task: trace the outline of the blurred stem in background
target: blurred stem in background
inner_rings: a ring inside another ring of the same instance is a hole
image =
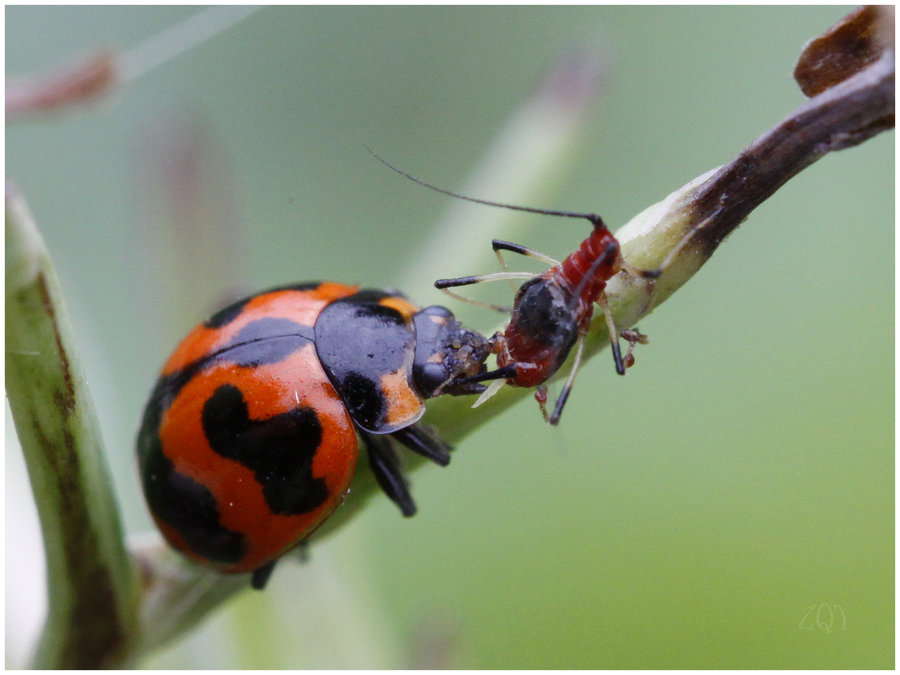
[[[50,592],[49,616],[35,663],[44,667],[122,666],[191,627],[248,582],[242,577],[223,578],[194,566],[156,543],[134,549],[133,555],[141,571],[140,583],[125,555],[118,519],[104,470],[103,454],[88,392],[79,386],[81,381],[50,264],[21,196],[7,187],[7,392],[25,453],[44,530]],[[608,288],[609,303],[619,329],[630,327],[675,292],[706,262],[724,238],[788,179],[829,152],[850,147],[893,127],[894,91],[893,9],[861,8],[806,47],[795,76],[812,99],[759,138],[731,162],[695,180],[637,216],[618,233],[626,260],[638,268],[663,270],[658,280],[636,279],[621,275]],[[134,64],[115,70],[116,56],[103,55],[61,76],[20,86],[6,97],[11,120],[98,96],[115,81],[110,72],[128,73],[126,80],[145,71]],[[445,398],[431,403],[428,419],[454,443],[531,391],[506,389],[488,405],[468,411],[469,401]],[[353,499],[323,527],[319,536],[330,533],[359,511],[377,490],[369,470],[361,470],[353,485]],[[531,134],[527,119],[538,108],[526,106],[518,122],[510,126],[512,142],[503,142],[484,165],[505,172],[515,157],[517,124]],[[45,374],[30,367],[29,357],[49,350],[58,355]],[[592,329],[588,354],[596,353],[607,340],[602,319]],[[569,136],[561,132],[543,154],[553,166]],[[576,128],[579,107],[560,108]],[[522,174],[523,185],[530,185],[535,176]],[[456,230],[442,236],[461,236]]]

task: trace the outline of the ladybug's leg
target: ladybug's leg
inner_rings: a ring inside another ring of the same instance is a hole
[[[419,426],[411,425],[390,434],[411,450],[442,466],[446,466],[450,461],[449,452],[451,448],[448,444],[438,437],[427,432]]]
[[[275,559],[253,571],[251,578],[251,587],[257,590],[261,590],[265,587],[277,561],[277,559]]]
[[[309,544],[308,539],[304,539],[295,546],[292,550],[296,555],[296,559],[300,562],[304,563],[308,562],[309,558]]]
[[[414,515],[416,511],[416,506],[408,489],[406,479],[402,471],[399,460],[388,438],[367,433],[360,433],[366,447],[370,465],[377,482],[387,495],[400,509],[403,515],[407,517]]]

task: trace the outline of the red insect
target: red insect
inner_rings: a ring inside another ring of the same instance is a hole
[[[492,350],[497,356],[497,369],[466,379],[467,383],[496,379],[501,384],[492,386],[482,397],[489,397],[504,382],[513,386],[538,388],[535,396],[546,419],[553,425],[558,423],[582,360],[584,345],[596,304],[604,311],[616,370],[621,376],[633,362],[632,352],[637,342],[646,343],[646,337],[636,331],[618,331],[608,307],[605,291],[607,281],[623,270],[644,277],[653,278],[657,272],[632,269],[623,259],[618,242],[598,215],[540,210],[497,204],[504,207],[550,215],[587,218],[593,225],[592,232],[574,252],[542,273],[529,278],[517,291],[509,321],[504,330],[491,337]],[[555,374],[566,360],[574,346],[575,355],[572,367],[551,414],[547,415],[546,406],[547,394],[545,382]],[[467,285],[488,280],[522,278],[518,273],[503,272],[492,275],[480,275],[435,281],[435,287],[444,289]],[[506,250],[547,260],[544,256],[524,246],[494,239],[493,251]],[[629,349],[623,358],[619,343],[620,335],[630,343]]]
[[[537,387],[536,398],[549,424],[557,425],[581,363],[585,341],[596,304],[604,311],[616,372],[622,375],[633,362],[632,352],[636,343],[646,343],[646,337],[637,331],[618,331],[608,307],[605,290],[607,282],[620,271],[647,279],[657,278],[661,270],[637,270],[624,260],[617,240],[599,216],[592,214],[540,209],[499,203],[465,196],[430,185],[378,159],[400,174],[435,191],[479,204],[544,215],[588,219],[592,225],[591,233],[574,252],[559,262],[522,245],[495,239],[492,246],[504,267],[505,272],[437,280],[434,286],[444,290],[486,281],[505,279],[528,279],[518,288],[508,325],[490,339],[492,351],[497,355],[497,369],[461,380],[465,383],[497,380],[480,398],[479,403],[494,393],[504,383],[521,387]],[[509,251],[543,260],[553,266],[537,275],[506,271],[499,251]],[[547,393],[545,384],[565,362],[574,346],[575,356],[571,371],[549,416],[546,410]],[[620,335],[629,342],[629,349],[623,358],[619,342]]]

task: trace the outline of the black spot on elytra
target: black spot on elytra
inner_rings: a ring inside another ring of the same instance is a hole
[[[320,286],[321,282],[307,282],[283,286],[270,289],[247,297],[233,303],[223,308],[212,315],[204,324],[208,328],[219,328],[228,324],[240,315],[248,302],[256,297],[266,294],[289,290],[306,291],[314,290]]]
[[[371,378],[361,374],[349,372],[341,382],[340,391],[342,399],[352,419],[357,421],[367,428],[375,427],[380,424],[386,414],[385,399],[376,382]]]
[[[358,305],[366,305],[373,306],[385,298],[392,296],[386,291],[376,289],[364,288],[349,296],[340,299],[337,301],[349,301]],[[399,293],[395,294],[402,297]],[[394,312],[397,310],[389,310]],[[384,309],[390,309],[386,307]]]
[[[322,440],[322,428],[314,409],[302,406],[263,420],[251,419],[241,391],[235,386],[226,384],[219,387],[205,403],[202,414],[202,423],[208,440],[213,450],[222,456],[239,462],[254,472],[256,479],[262,487],[265,500],[272,512],[282,515],[293,515],[307,513],[322,505],[329,496],[325,481],[312,475],[312,460]]]
[[[260,365],[276,363],[282,361],[314,339],[313,329],[284,318],[265,318],[247,324],[234,338],[231,342],[217,351],[217,358],[223,359],[244,367],[256,367]]]
[[[194,362],[182,369],[160,377],[157,381],[145,408],[140,434],[142,437],[146,434],[158,434],[159,426],[163,413],[168,409],[183,387],[203,366],[204,362]]]
[[[252,298],[252,296],[238,301],[221,309],[208,318],[204,323],[205,327],[212,329],[223,327],[235,319],[242,313],[245,306]]]
[[[161,416],[169,407],[186,384],[202,370],[222,361],[232,362],[239,366],[251,368],[264,364],[276,363],[283,360],[312,341],[314,336],[312,329],[287,320],[269,320],[251,322],[229,345],[190,363],[181,369],[159,377],[146,406],[141,433],[157,433]],[[282,331],[273,335],[272,330]]]
[[[142,428],[148,428],[147,416],[155,411],[157,429],[160,416],[171,404],[185,385],[203,369],[223,361],[232,362],[238,366],[250,368],[281,361],[314,340],[313,329],[285,319],[263,319],[249,324],[228,344],[216,351],[190,363],[181,369],[160,377],[157,382],[145,409],[145,418]]]
[[[232,564],[240,561],[246,553],[246,543],[242,535],[220,526],[216,501],[211,492],[201,484],[186,476],[175,471],[172,462],[164,455],[158,433],[159,421],[162,412],[158,397],[152,397],[146,410],[143,424],[138,439],[138,453],[145,496],[151,509],[156,516],[179,532],[193,552],[210,560],[225,564]]]

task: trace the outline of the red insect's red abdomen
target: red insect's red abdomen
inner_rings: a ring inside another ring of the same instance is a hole
[[[560,284],[568,287],[573,294],[581,287],[579,294],[583,302],[588,306],[596,301],[605,288],[607,280],[619,272],[621,263],[618,242],[605,226],[600,225],[595,228],[576,250],[566,258],[555,272]]]

